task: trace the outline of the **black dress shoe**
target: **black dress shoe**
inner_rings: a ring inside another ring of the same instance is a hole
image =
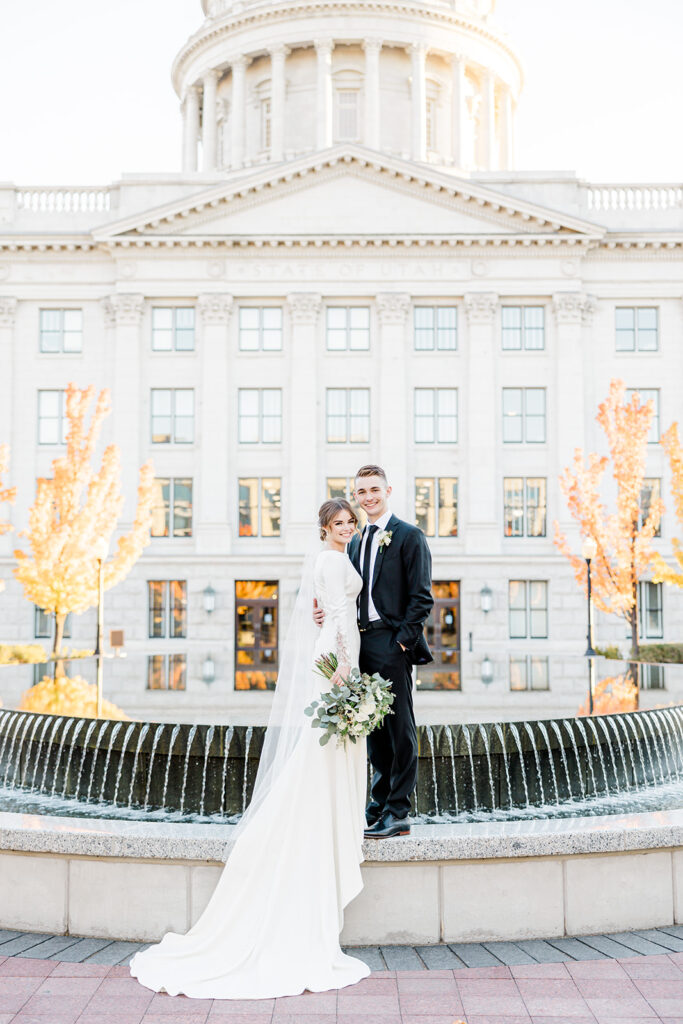
[[[410,834],[410,825],[406,818],[398,818],[390,812],[385,812],[379,820],[371,827],[365,830],[364,835],[367,838],[379,839],[397,836],[404,836]]]

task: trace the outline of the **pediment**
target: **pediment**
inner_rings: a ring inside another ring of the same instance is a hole
[[[400,160],[391,160],[353,146],[338,148],[275,168],[261,169],[161,207],[100,229],[97,234],[102,241],[129,238],[186,237],[212,239],[234,236],[265,238],[305,236],[422,236],[475,238],[485,237],[554,236],[601,237],[603,228],[505,195],[471,182]]]

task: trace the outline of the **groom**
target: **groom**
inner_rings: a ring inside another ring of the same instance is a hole
[[[366,837],[379,838],[409,834],[410,827],[406,820],[410,810],[410,799],[417,777],[417,738],[413,704],[412,666],[433,661],[423,630],[424,623],[433,605],[431,590],[431,556],[424,534],[416,527],[393,516],[387,504],[391,493],[384,470],[378,465],[365,465],[358,470],[355,481],[355,498],[367,515],[368,523],[360,537],[356,534],[349,544],[348,555],[364,581],[358,601],[358,618],[361,640],[359,669],[363,672],[377,673],[392,682],[393,713],[386,716],[382,725],[368,735],[368,749],[373,771],[370,802],[366,810]]]

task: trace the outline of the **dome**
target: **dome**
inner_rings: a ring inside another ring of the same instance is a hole
[[[172,68],[173,85],[181,99],[183,116],[183,170],[231,171],[266,163],[279,163],[347,141],[419,163],[433,164],[457,174],[513,167],[513,118],[524,78],[516,51],[494,22],[495,0],[426,0],[418,5],[411,0],[239,0],[201,0],[206,20],[180,51]]]

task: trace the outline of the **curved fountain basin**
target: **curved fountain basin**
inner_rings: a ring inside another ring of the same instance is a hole
[[[628,792],[683,779],[683,705],[626,714],[508,723],[459,724],[418,727],[419,760],[414,810],[421,815],[455,814],[530,807],[561,808],[568,802]],[[0,710],[0,788],[73,799],[76,810],[80,802],[103,805],[101,813],[116,815],[118,807],[143,813],[168,811],[174,817],[227,819],[242,812],[250,799],[265,731],[264,727],[98,721]]]
[[[364,843],[364,889],[346,911],[343,941],[348,945],[509,940],[663,927],[683,923],[683,809],[648,814],[453,825],[416,825],[410,837]],[[145,941],[158,939],[168,930],[185,932],[201,913],[218,881],[232,826],[92,820],[2,813],[0,817],[0,928]]]

